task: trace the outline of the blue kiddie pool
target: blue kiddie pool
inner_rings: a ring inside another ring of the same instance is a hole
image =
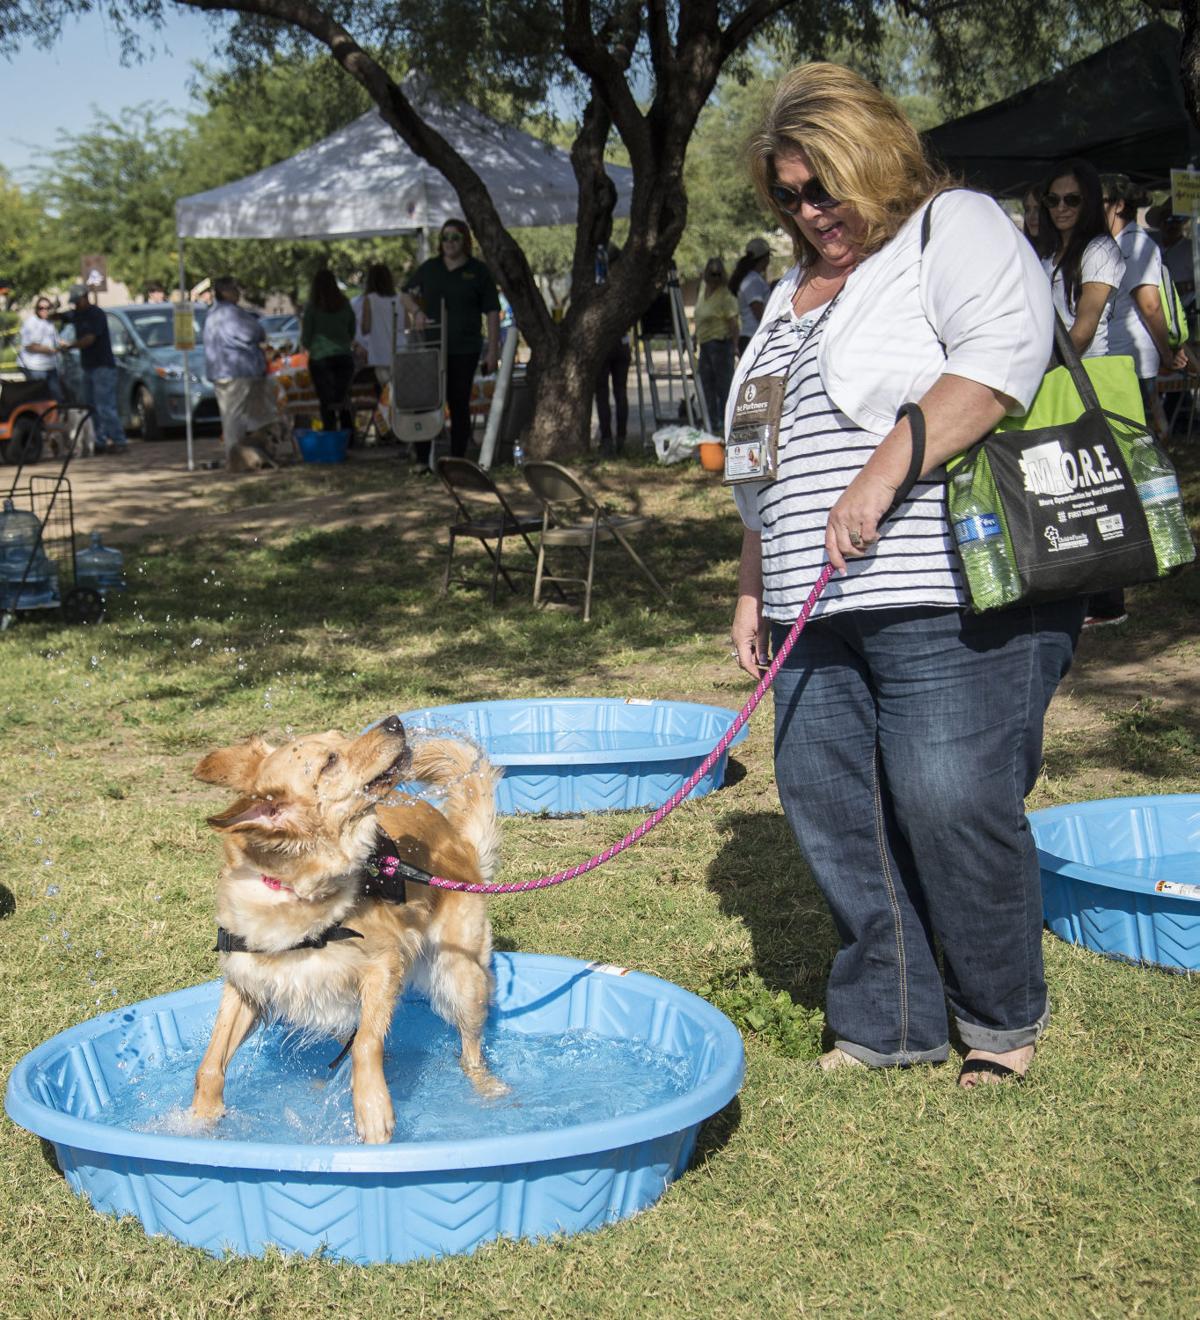
[[[1056,807],[1031,813],[1029,818],[1038,847],[1046,922],[1058,937],[1111,957],[1200,972],[1200,793],[1112,799]]]
[[[387,1042],[386,1071],[398,1118],[391,1144],[363,1146],[354,1135],[347,1063],[330,1073],[336,1042],[302,1042],[284,1028],[261,1028],[235,1056],[226,1083],[227,1114],[211,1133],[192,1130],[186,1114],[195,1069],[207,1042],[222,987],[218,980],[136,1004],[76,1026],[36,1048],[17,1065],[9,1080],[5,1106],[12,1120],[51,1142],[69,1185],[102,1212],[136,1217],[149,1234],[164,1234],[212,1253],[261,1254],[270,1246],[366,1264],[463,1253],[499,1236],[530,1239],[597,1228],[651,1207],[690,1161],[700,1123],[736,1096],[745,1068],[741,1040],[733,1024],[707,1002],[654,976],[559,957],[499,953],[494,960],[498,996],[484,1041],[489,1064],[512,1090],[500,1099],[479,1100],[457,1066],[457,1036],[416,996],[401,1001]]]
[[[679,789],[732,724],[738,712],[720,707],[677,701],[539,698],[454,704],[399,713],[406,729],[466,738],[482,747],[492,763],[505,769],[497,791],[497,810],[505,814],[532,813],[567,814],[661,806]],[[724,782],[727,752],[696,785],[688,797],[703,797]],[[733,740],[733,746],[747,736],[744,726]]]

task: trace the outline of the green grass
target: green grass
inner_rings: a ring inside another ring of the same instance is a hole
[[[1114,964],[1046,937],[1054,1018],[1029,1085],[958,1092],[952,1069],[818,1075],[824,983],[835,932],[780,816],[773,786],[769,716],[763,711],[736,752],[726,790],[680,809],[641,845],[594,874],[538,895],[496,899],[492,911],[499,946],[599,959],[658,973],[708,997],[736,1021],[746,1038],[748,1073],[739,1099],[704,1127],[695,1164],[651,1212],[596,1234],[542,1244],[497,1243],[468,1258],[370,1270],[295,1258],[219,1261],[95,1214],[69,1191],[36,1138],[6,1122],[0,1126],[1,1309],[12,1316],[643,1315],[1185,1316],[1200,1310],[1198,979]],[[435,598],[446,509],[428,484],[373,463],[337,476],[299,470],[225,489],[213,507],[327,494],[329,516],[276,540],[234,535],[147,540],[127,555],[132,589],[94,630],[27,621],[0,637],[0,914],[0,1039],[7,1068],[45,1037],[105,1009],[214,976],[212,887],[218,851],[202,820],[221,795],[189,778],[203,751],[253,733],[359,726],[386,711],[453,700],[551,694],[661,696],[739,706],[748,693],[727,658],[727,628],[739,533],[726,493],[696,470],[601,469],[597,480],[663,519],[648,555],[674,596],[668,609],[616,558],[607,558],[590,628],[562,611],[535,613],[522,596],[491,609],[478,591]],[[1200,729],[1195,698],[1199,575],[1134,593],[1130,625],[1084,641],[1076,685],[1052,727],[1034,806],[1107,794],[1200,789]],[[504,877],[539,875],[595,853],[641,819],[633,813],[571,820],[506,820]],[[393,488],[396,517],[384,530],[336,526],[337,495]],[[1195,452],[1179,456],[1194,508],[1200,505]]]

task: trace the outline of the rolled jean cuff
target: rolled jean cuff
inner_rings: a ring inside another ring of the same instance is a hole
[[[1031,1026],[1009,1030],[1000,1030],[983,1027],[966,1021],[956,1016],[955,1021],[962,1042],[970,1049],[984,1050],[991,1053],[1004,1053],[1035,1044],[1049,1022],[1050,1016],[1050,1004],[1048,998],[1045,1007],[1039,1018]]]
[[[904,1067],[916,1064],[937,1064],[945,1062],[949,1055],[949,1043],[924,1051],[905,1051],[886,1054],[875,1051],[859,1044],[841,1039],[836,1039],[834,1043],[836,1047],[872,1068]]]

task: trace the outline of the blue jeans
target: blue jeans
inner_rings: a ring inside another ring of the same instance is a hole
[[[117,372],[116,367],[97,367],[83,370],[86,403],[95,411],[96,451],[101,451],[108,446],[119,449],[126,448],[127,440],[118,415],[116,398]]]
[[[1022,802],[1040,766],[1043,715],[1054,687],[1070,663],[1082,605],[1074,601],[985,615],[931,608],[848,611],[808,624],[775,681],[777,784],[784,810],[807,862],[830,907],[840,939],[828,982],[826,1016],[838,1047],[873,1066],[943,1061],[948,1055],[947,999],[963,1042],[969,1047],[1003,1052],[1035,1042],[1049,1015],[1041,951],[1042,911],[1039,864]],[[775,625],[772,645],[779,647],[788,629]]]
[[[711,433],[723,436],[726,403],[733,376],[735,363],[734,346],[729,339],[702,342],[699,349],[698,373],[709,415]]]
[[[58,368],[40,369],[22,367],[23,372],[27,380],[34,381],[45,381],[52,397],[58,403],[63,403],[64,399]]]

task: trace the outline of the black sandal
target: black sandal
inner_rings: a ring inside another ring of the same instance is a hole
[[[969,1073],[981,1073],[994,1076],[1001,1081],[1012,1079],[1019,1083],[1026,1081],[1026,1074],[1020,1073],[1015,1069],[994,1060],[980,1058],[965,1060],[960,1071],[958,1080],[961,1086],[964,1077]]]

